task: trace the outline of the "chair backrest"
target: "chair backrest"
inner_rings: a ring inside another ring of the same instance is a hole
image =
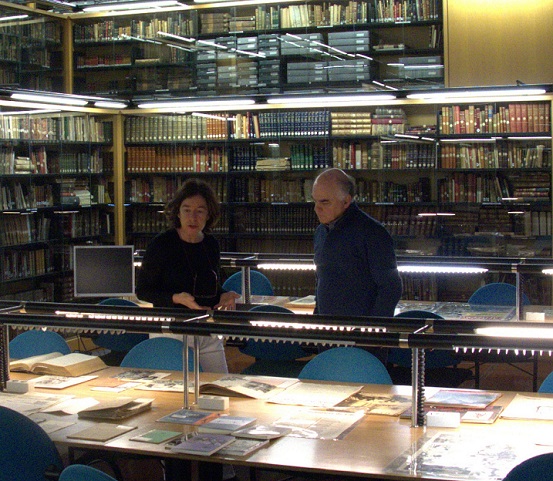
[[[426,351],[425,358],[425,369],[433,369],[457,365],[461,360],[452,353],[453,352],[441,350]],[[410,349],[400,348],[391,348],[388,352],[387,362],[399,366],[411,368],[412,364],[412,355]],[[404,318],[431,319],[443,319],[443,317],[433,312],[421,310],[408,310],[395,315],[394,317]]]
[[[392,380],[385,366],[376,356],[362,349],[354,347],[337,347],[321,352],[309,361],[299,374],[299,379],[306,379],[331,381],[354,382],[368,384],[392,384]]]
[[[469,298],[468,303],[474,305],[509,306],[516,306],[516,286],[506,283],[498,282],[484,285],[476,290]],[[523,305],[529,305],[531,300],[523,293],[521,301]]]
[[[9,348],[10,358],[15,359],[20,359],[55,352],[59,352],[62,354],[68,354],[72,351],[64,338],[59,334],[53,331],[33,330],[27,330],[14,337],[9,343]]]
[[[274,295],[274,291],[270,281],[265,275],[258,271],[254,270],[250,270],[250,290],[252,295]],[[231,275],[223,284],[223,289],[230,291],[234,291],[242,295],[242,272],[240,271]]]
[[[44,481],[48,479],[45,475],[46,470],[61,472],[63,465],[61,458],[53,442],[41,427],[25,415],[0,405],[0,481]]]
[[[60,475],[59,481],[117,481],[113,477],[91,466],[80,464],[73,464],[65,468]]]
[[[503,481],[545,481],[551,479],[553,471],[553,453],[546,453],[528,459],[522,462],[511,470],[504,479]]]
[[[238,349],[243,353],[258,359],[277,361],[290,361],[307,356],[308,354],[299,344],[290,342],[258,341],[249,339],[244,347]],[[293,313],[294,312],[282,306],[274,305],[259,305],[251,308],[250,311],[259,312]]]
[[[108,334],[100,334],[94,338],[94,342],[97,346],[102,347],[111,351],[122,352],[126,352],[136,345],[150,337],[146,334],[133,333],[119,334]],[[138,304],[129,300],[121,298],[108,298],[99,302],[100,305],[119,306],[138,306]]]
[[[119,306],[127,306],[131,307],[134,306],[138,307],[139,305],[137,303],[127,299],[121,298],[106,298],[99,302],[100,305]]]
[[[129,368],[146,369],[172,370],[179,371],[183,371],[183,342],[177,339],[165,337],[155,337],[143,341],[132,348],[125,356],[121,362],[121,367]],[[192,350],[189,348],[189,370],[193,370],[193,357]]]
[[[553,372],[550,372],[541,384],[538,390],[539,393],[553,393]]]

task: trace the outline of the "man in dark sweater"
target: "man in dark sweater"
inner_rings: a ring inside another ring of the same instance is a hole
[[[315,312],[319,314],[349,315],[356,316],[381,316],[392,317],[397,303],[401,299],[402,283],[398,272],[392,238],[383,225],[360,210],[354,201],[355,189],[355,180],[340,169],[333,168],[324,171],[315,180],[312,192],[316,213],[321,224],[316,230],[314,238],[315,262],[317,279]]]

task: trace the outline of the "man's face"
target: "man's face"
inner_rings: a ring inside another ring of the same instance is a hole
[[[314,209],[319,221],[323,224],[328,224],[340,217],[350,205],[352,200],[351,196],[342,192],[334,183],[323,181],[317,181],[313,187],[312,196],[315,205]]]

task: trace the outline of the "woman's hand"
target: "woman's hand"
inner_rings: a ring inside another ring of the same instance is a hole
[[[214,306],[214,309],[231,310],[236,310],[236,299],[240,298],[240,295],[233,291],[222,293],[220,297],[219,303]]]
[[[202,310],[207,309],[200,306],[195,300],[194,296],[186,292],[180,292],[182,293],[177,293],[172,296],[173,303],[177,304],[181,304],[191,309],[198,310]]]

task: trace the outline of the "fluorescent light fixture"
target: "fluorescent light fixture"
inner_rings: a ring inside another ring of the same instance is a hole
[[[181,6],[179,7],[184,7],[186,6],[175,0],[160,0],[156,1],[134,2],[124,2],[104,3],[83,8],[84,12],[118,11],[131,10],[152,9]]]
[[[190,99],[192,100],[156,101],[146,102],[138,104],[138,108],[145,109],[181,110],[183,111],[192,110],[202,110],[202,108],[240,108],[255,104],[253,99],[202,100],[203,99]]]
[[[508,136],[507,139],[510,140],[518,140],[522,141],[527,140],[550,140],[553,138],[550,136],[525,136],[527,137],[519,136]]]
[[[424,217],[443,216],[454,216],[457,214],[453,213],[444,212],[442,213],[440,212],[436,213],[424,212],[422,213],[421,213],[416,214],[420,217]]]
[[[299,2],[304,0],[214,0],[194,0],[194,3],[198,3],[203,4],[207,3],[211,4],[210,7],[229,6],[255,5],[275,4],[276,3],[280,4],[295,3]]]
[[[300,270],[307,271],[316,269],[315,265],[311,263],[281,263],[275,262],[273,263],[266,263],[258,264],[258,269],[277,270]]]
[[[58,95],[52,94],[51,95],[45,94],[33,93],[19,92],[15,92],[11,94],[11,98],[15,100],[20,100],[44,103],[52,103],[64,105],[77,106],[84,106],[88,104],[88,99],[82,98],[84,97]]]
[[[127,107],[127,104],[124,102],[117,101],[103,100],[99,100],[101,101],[96,101],[94,102],[94,106],[100,108],[104,108],[123,109]]]
[[[440,139],[440,142],[447,143],[494,143],[496,142],[496,138],[452,138],[450,139]]]
[[[542,273],[546,275],[553,275],[553,268],[547,268],[542,270]]]
[[[485,268],[473,267],[453,266],[431,265],[406,265],[398,267],[398,271],[404,273],[427,273],[460,274],[481,274],[489,271]]]
[[[3,116],[7,115],[11,116],[18,115],[27,115],[42,114],[57,113],[61,111],[62,110],[56,109],[38,109],[36,110],[15,111],[1,112],[0,111],[0,116]]]
[[[491,88],[473,89],[465,89],[433,91],[411,93],[407,95],[407,98],[412,99],[452,99],[459,98],[482,97],[507,97],[520,96],[541,95],[547,92],[546,88],[542,87],[527,87],[521,86],[519,87]]]
[[[29,15],[23,14],[21,15],[15,15],[3,17],[0,17],[0,22],[5,22],[9,21],[20,20],[25,19],[29,17]]]
[[[487,327],[483,328],[479,328],[475,329],[475,334],[493,337],[514,338],[523,339],[527,338],[536,339],[553,339],[553,329],[530,327]]]
[[[336,103],[359,104],[395,100],[397,95],[389,93],[379,93],[377,94],[367,94],[335,95],[303,96],[292,96],[272,97],[266,100],[268,104],[297,104],[295,105],[308,104],[313,102],[317,102],[320,104]]]

